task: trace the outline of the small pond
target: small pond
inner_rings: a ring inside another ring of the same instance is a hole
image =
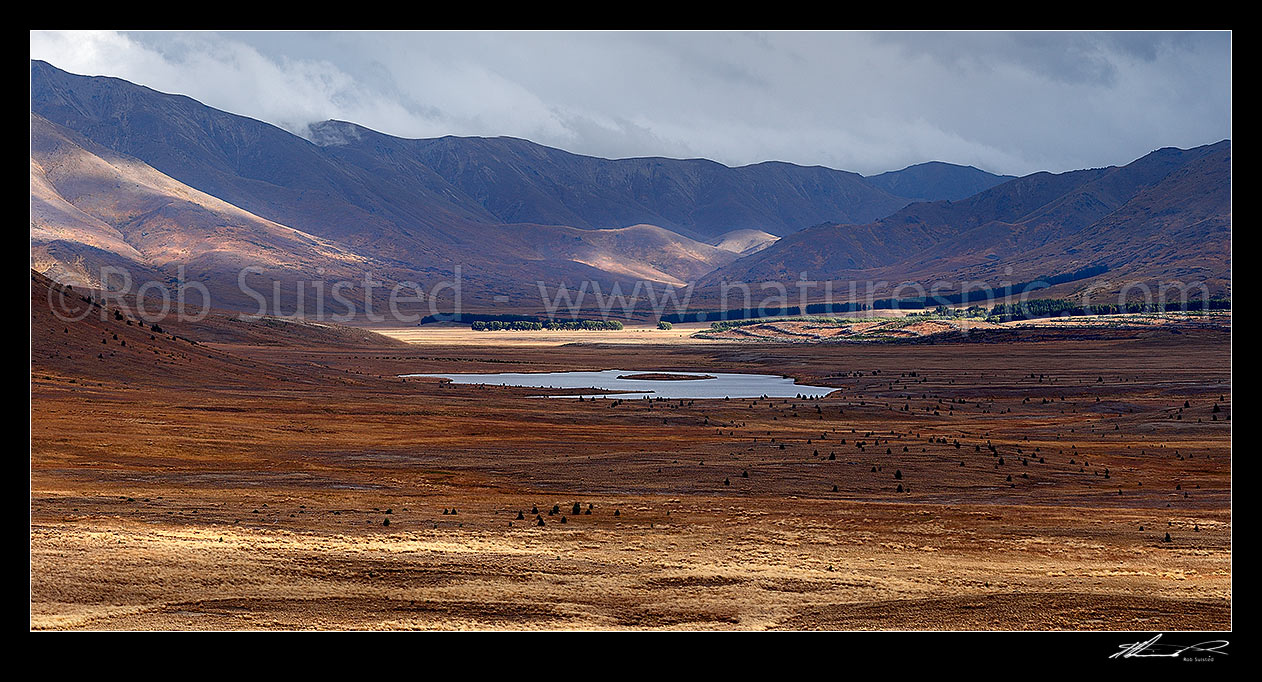
[[[406,374],[401,377],[434,377],[448,379],[455,384],[478,384],[496,386],[529,387],[544,389],[587,389],[616,392],[618,394],[584,393],[582,397],[608,397],[626,399],[652,398],[675,399],[705,399],[815,396],[825,396],[837,388],[796,384],[793,379],[775,375],[708,372],[704,373],[649,370],[612,370],[541,373],[435,374]],[[546,395],[553,398],[576,398],[578,394],[568,395]]]

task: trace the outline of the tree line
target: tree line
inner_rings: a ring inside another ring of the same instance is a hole
[[[554,331],[558,330],[571,331],[618,331],[624,328],[623,322],[616,320],[588,320],[563,322],[557,321],[548,321],[544,322],[520,320],[512,321],[500,321],[496,320],[486,321],[477,320],[471,324],[471,329],[475,331],[536,331],[545,330]]]
[[[1122,304],[1086,304],[1066,299],[1038,299],[1017,303],[998,304],[991,308],[990,315],[1002,322],[1050,317],[1107,315],[1145,313],[1231,310],[1231,299],[1210,298],[1160,303],[1129,302]]]

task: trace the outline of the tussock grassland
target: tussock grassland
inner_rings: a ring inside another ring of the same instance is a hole
[[[254,628],[1119,629],[1167,630],[1228,628],[1231,600],[1230,336],[1224,331],[1151,329],[1085,342],[1069,334],[1010,344],[868,345],[662,344],[547,346],[454,344],[312,346],[155,340],[112,319],[70,332],[39,317],[33,323],[31,443],[31,625],[35,628]],[[434,380],[394,378],[406,372],[558,371],[611,366],[637,371],[766,372],[839,388],[824,400],[640,401],[536,400],[528,389],[453,386]],[[161,341],[162,374],[122,359]],[[96,358],[114,324],[137,341]]]

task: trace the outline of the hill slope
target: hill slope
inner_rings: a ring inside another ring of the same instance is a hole
[[[536,280],[652,281],[680,285],[736,258],[734,254],[649,225],[616,230],[583,230],[562,226],[481,224],[465,223],[458,241],[429,232],[423,241],[403,230],[379,236],[376,242],[359,238],[321,237],[269,220],[187,185],[137,159],[104,147],[35,113],[31,113],[31,251],[33,267],[69,281],[98,285],[102,266],[125,267],[134,278],[170,282],[182,271],[186,280],[204,282],[211,290],[216,307],[255,309],[255,302],[238,288],[237,273],[245,266],[262,267],[266,277],[283,282],[282,304],[291,305],[295,282],[333,279],[360,280],[367,271],[391,281],[419,281],[450,274],[457,263],[465,268],[461,275],[475,297],[488,290],[523,295],[537,293]]]
[[[241,346],[277,346],[297,348],[404,348],[408,345],[368,331],[335,325],[269,318],[247,320],[216,310],[199,319],[178,320],[173,315],[155,325],[146,322],[137,310],[135,298],[100,299],[100,294],[86,287],[67,287],[33,270],[30,274],[31,314],[31,381],[50,382],[72,390],[88,390],[89,382],[185,386],[258,386],[260,381],[355,383],[358,378],[305,361],[269,363],[239,353]]]
[[[1178,264],[1194,259],[1216,293],[1223,293],[1230,276],[1230,141],[1187,150],[1160,149],[1125,166],[1053,174],[1041,173],[1012,180],[958,202],[915,203],[884,219],[862,225],[826,225],[805,229],[707,276],[702,287],[725,282],[795,281],[802,273],[815,280],[919,282],[979,280],[996,286],[1000,281],[1019,282],[1102,264],[1108,266],[1113,285],[1128,277],[1146,281],[1161,273],[1177,274],[1191,271]]]

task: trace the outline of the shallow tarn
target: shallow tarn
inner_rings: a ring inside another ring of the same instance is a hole
[[[418,377],[441,378],[459,384],[523,387],[535,387],[543,389],[589,389],[611,393],[547,395],[551,398],[573,398],[612,397],[624,399],[654,398],[675,399],[770,398],[815,397],[826,396],[837,388],[797,384],[792,378],[773,375],[728,373],[696,373],[673,371],[635,371],[611,369],[610,370],[539,373],[510,373],[404,374],[402,378]],[[654,376],[669,378],[643,378]]]

